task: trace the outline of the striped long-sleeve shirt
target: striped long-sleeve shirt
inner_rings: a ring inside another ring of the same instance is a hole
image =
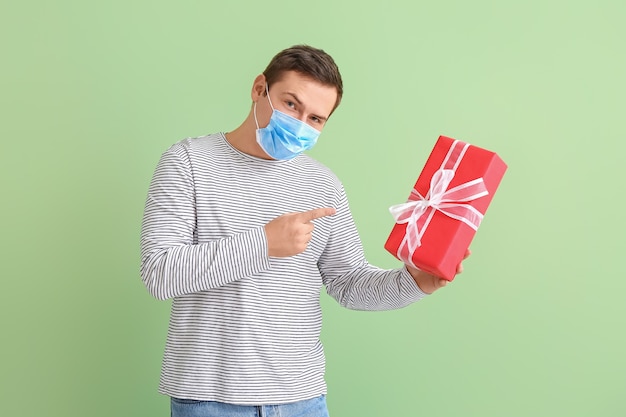
[[[220,133],[197,138],[189,138],[175,144],[161,156],[149,189],[141,231],[141,276],[149,292],[158,299],[173,299],[160,383],[160,392],[174,397],[249,405],[278,404],[311,398],[327,393],[324,379],[325,361],[320,336],[322,320],[319,298],[322,287],[343,306],[353,309],[380,310],[401,308],[425,296],[405,269],[385,270],[367,264],[342,184],[328,168],[304,154],[287,161],[264,160],[239,152]],[[290,212],[305,211],[322,207],[335,207],[336,215],[315,219],[311,243],[303,253],[287,258],[269,257],[264,225],[278,216]]]

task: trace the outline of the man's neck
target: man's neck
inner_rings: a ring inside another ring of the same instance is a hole
[[[273,159],[268,156],[258,144],[256,140],[256,128],[253,120],[248,119],[234,130],[225,134],[227,141],[236,149],[249,155],[263,159]]]

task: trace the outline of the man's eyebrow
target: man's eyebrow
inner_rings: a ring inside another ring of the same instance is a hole
[[[302,103],[299,99],[295,94],[290,92],[286,92],[286,94],[291,96],[297,103],[301,105]]]
[[[302,105],[302,103],[299,99],[296,94],[290,92],[286,92],[287,95],[291,96],[298,105]],[[321,120],[326,121],[328,120],[328,117],[323,116],[316,114],[314,114],[314,116]]]

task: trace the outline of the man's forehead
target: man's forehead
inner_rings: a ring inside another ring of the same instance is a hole
[[[287,71],[274,83],[277,90],[276,93],[288,94],[294,96],[295,99],[309,105],[315,104],[318,110],[316,111],[326,113],[322,116],[328,116],[334,109],[338,94],[335,86],[325,84],[309,76],[298,73],[294,71]]]
[[[323,83],[312,76],[299,72],[292,70],[288,70],[280,73],[274,82],[274,83],[302,85],[303,84],[318,86],[323,89],[332,89],[336,91],[336,87],[330,84]]]

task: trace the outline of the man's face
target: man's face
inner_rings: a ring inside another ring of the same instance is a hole
[[[324,85],[294,71],[288,71],[277,81],[270,86],[269,91],[271,102],[275,109],[308,124],[317,130],[321,131],[334,108],[337,98],[336,87]],[[272,111],[267,97],[263,95],[265,91],[265,77],[260,77],[254,87],[254,91],[257,95],[257,116],[260,127],[265,127],[269,122]]]

